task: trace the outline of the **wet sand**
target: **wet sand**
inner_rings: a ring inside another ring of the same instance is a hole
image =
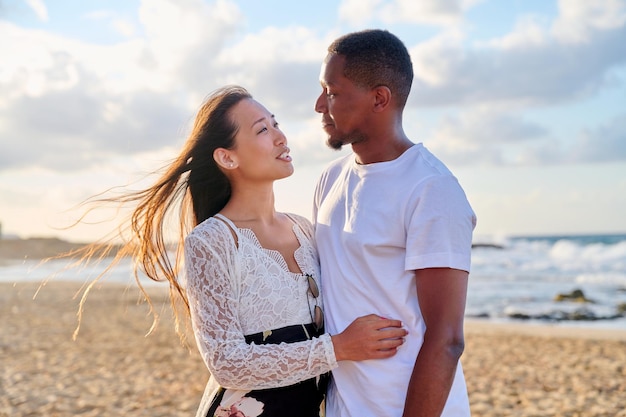
[[[90,295],[85,307],[82,325],[76,341],[71,338],[77,323],[76,315],[78,300],[73,298],[81,285],[76,283],[50,282],[32,299],[39,285],[32,283],[0,284],[0,315],[2,321],[0,343],[0,416],[194,416],[208,374],[190,338],[191,348],[184,347],[175,331],[165,288],[151,286],[150,291],[161,318],[157,330],[147,337],[152,321],[147,304],[141,303],[137,288],[104,283],[97,286]],[[473,416],[597,416],[626,417],[626,332],[621,331],[522,325],[504,325],[469,320],[466,324],[466,347],[463,359]]]

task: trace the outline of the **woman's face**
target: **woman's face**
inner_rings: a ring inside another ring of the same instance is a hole
[[[254,181],[272,181],[290,176],[294,170],[287,145],[287,139],[279,128],[274,116],[264,106],[252,99],[244,99],[232,108],[230,115],[238,128],[235,138],[235,146],[230,152],[240,177]]]

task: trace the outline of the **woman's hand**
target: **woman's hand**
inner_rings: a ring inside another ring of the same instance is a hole
[[[404,337],[409,333],[402,326],[402,322],[398,320],[387,319],[374,314],[370,314],[356,319],[342,332],[336,335],[331,336],[337,361],[344,360],[348,360],[357,361],[371,359],[379,359],[391,357],[397,352],[397,348],[404,343]]]

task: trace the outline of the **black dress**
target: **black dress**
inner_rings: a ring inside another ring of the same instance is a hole
[[[249,391],[244,396],[229,407],[221,406],[222,401],[228,390],[220,387],[218,394],[214,397],[206,417],[320,417],[320,406],[324,398],[330,373],[318,377],[308,379],[295,384],[284,387]],[[267,344],[293,343],[308,340],[323,333],[323,329],[316,331],[314,324],[296,325],[273,330],[269,336],[259,333],[245,336],[246,343]]]

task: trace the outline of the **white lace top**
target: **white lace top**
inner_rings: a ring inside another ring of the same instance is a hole
[[[262,248],[252,230],[238,228],[226,218],[218,214],[220,220],[211,217],[193,229],[185,241],[186,290],[190,305],[192,324],[198,348],[212,376],[207,388],[218,384],[225,388],[243,390],[262,389],[286,386],[324,373],[338,366],[329,334],[301,342],[275,345],[247,344],[243,336],[291,325],[312,323],[310,310],[315,304],[315,299],[309,297],[308,282],[304,275],[290,272],[284,259],[279,252]],[[320,275],[317,251],[312,240],[313,233],[311,224],[301,216],[288,215],[294,222],[293,231],[300,244],[294,255],[301,272],[313,275],[318,283]],[[236,242],[226,222],[236,234]]]

